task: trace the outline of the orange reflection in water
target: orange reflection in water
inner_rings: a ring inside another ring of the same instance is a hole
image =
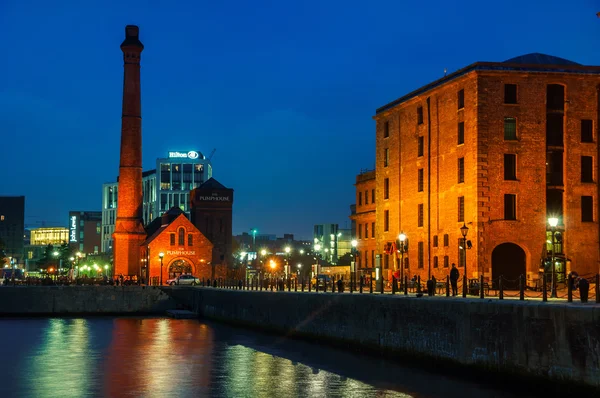
[[[196,394],[203,391],[208,392],[210,387],[214,344],[213,330],[193,320],[149,319],[130,319],[114,319],[113,335],[105,363],[104,376],[104,395],[112,397],[127,396],[163,397],[177,392],[178,395]]]

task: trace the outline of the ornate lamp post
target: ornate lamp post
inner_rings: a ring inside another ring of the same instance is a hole
[[[352,291],[356,281],[356,266],[357,248],[358,242],[355,238],[351,241],[353,261],[351,262],[350,279],[351,291]]]
[[[400,244],[398,249],[399,249],[401,255],[399,269],[401,271],[400,276],[401,274],[401,285],[405,284],[404,283],[404,264],[403,260],[404,254],[407,248],[406,238],[406,234],[403,232],[401,232],[398,237],[399,241]]]
[[[160,263],[160,284],[162,287],[163,281],[162,283],[163,267],[163,261],[164,253],[162,252],[159,253]]]
[[[463,221],[463,225],[460,229],[461,233],[463,237],[463,248],[464,255],[463,253],[464,271],[465,275],[468,281],[468,278],[467,268],[466,253],[467,248],[466,245],[466,239],[468,232],[469,229]]]
[[[284,250],[286,254],[286,277],[289,277],[291,274],[291,269],[289,263],[289,257],[291,250],[291,248],[286,246]]]
[[[551,275],[552,279],[551,286],[551,298],[555,298],[557,297],[555,277],[555,235],[556,227],[558,224],[558,218],[554,217],[550,217],[548,220],[548,224],[550,225],[551,233],[552,256],[551,257]],[[545,276],[544,278],[544,284],[545,282]]]

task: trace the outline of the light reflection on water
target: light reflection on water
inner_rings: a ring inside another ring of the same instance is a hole
[[[294,341],[211,323],[157,318],[89,318],[85,319],[10,319],[0,321],[0,340],[4,347],[0,354],[0,369],[4,378],[0,385],[0,397],[78,397],[93,396],[116,397],[191,397],[206,396],[229,397],[365,397],[369,396],[402,397],[511,397],[506,393],[485,389],[473,383],[467,383],[405,367],[389,362],[303,342]]]

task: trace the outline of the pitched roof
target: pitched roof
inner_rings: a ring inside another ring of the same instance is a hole
[[[386,111],[417,96],[421,95],[433,89],[468,73],[474,71],[498,71],[505,72],[509,71],[526,72],[543,72],[566,73],[589,74],[597,75],[600,74],[600,66],[586,66],[558,57],[537,53],[532,53],[512,58],[503,62],[476,62],[421,87],[381,107],[376,110],[376,115]]]
[[[212,177],[196,188],[199,189],[228,189]]]
[[[512,58],[503,62],[503,63],[518,64],[541,65],[581,65],[581,64],[562,58],[550,55],[538,53],[531,53]]]

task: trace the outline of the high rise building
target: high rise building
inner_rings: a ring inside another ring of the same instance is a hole
[[[352,231],[349,229],[341,229],[338,224],[319,224],[314,225],[313,236],[313,249],[317,250],[314,246],[319,245],[319,252],[322,259],[332,264],[337,264],[339,258],[345,254],[351,252]]]
[[[408,249],[409,273],[445,278],[453,262],[470,278],[481,275],[495,279],[501,275],[513,281],[523,274],[531,285],[541,278],[540,267],[547,273],[553,268],[547,260],[551,255],[555,260],[556,272],[562,279],[571,268],[582,274],[598,272],[599,256],[598,191],[598,135],[600,87],[600,66],[584,66],[568,60],[541,54],[530,54],[499,62],[477,62],[418,89],[378,109],[376,113],[376,252],[384,257],[384,265],[397,267],[396,254],[387,250],[403,231],[411,242]],[[551,227],[549,218],[557,218],[558,226]]]
[[[23,251],[24,247],[24,226],[25,196],[0,196],[0,240],[4,251],[5,257],[10,258],[13,263],[18,264],[22,263],[24,255]]]
[[[156,159],[156,168],[142,173],[142,217],[144,225],[147,225],[157,217],[173,207],[177,207],[184,211],[190,218],[190,191],[212,177],[212,166],[209,159],[197,151],[169,152],[167,157]],[[102,184],[102,238],[101,251],[106,253],[112,251],[112,236],[115,226],[119,182]]]

